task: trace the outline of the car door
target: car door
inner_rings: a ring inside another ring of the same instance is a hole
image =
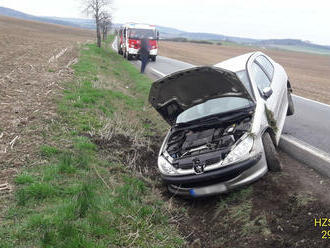
[[[264,55],[262,55],[257,57],[257,61],[259,62],[262,67],[264,67],[265,72],[269,74],[271,78],[271,87],[273,91],[273,94],[276,95],[276,110],[273,112],[276,113],[276,117],[280,125],[285,123],[284,122],[287,111],[287,103],[288,105],[287,96],[287,76],[283,68],[278,64]],[[279,126],[278,128],[282,128],[283,127]]]
[[[276,72],[276,68],[270,61],[270,60],[263,55],[258,55],[255,59],[251,67],[251,73],[254,80],[258,88],[259,93],[261,97],[265,100],[265,103],[268,109],[272,111],[276,120],[278,120],[281,116],[281,110],[280,110],[283,92],[282,88],[283,88],[281,81]],[[265,96],[265,90],[270,87],[272,93],[269,97]]]

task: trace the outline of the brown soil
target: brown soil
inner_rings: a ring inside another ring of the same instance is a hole
[[[52,122],[56,118],[56,105],[53,100],[61,90],[60,82],[69,80],[74,72],[68,67],[77,57],[77,42],[85,42],[93,37],[92,32],[78,29],[11,18],[0,16],[0,132],[0,184],[9,183],[9,189],[11,179],[17,172],[19,167],[26,165],[30,161],[34,161],[40,145],[44,143],[47,137],[46,123]]]
[[[321,230],[329,230],[326,227],[322,229],[314,226],[314,218],[327,218],[330,209],[329,204],[329,198],[326,193],[330,188],[330,183],[328,179],[322,179],[318,174],[288,157],[285,153],[281,153],[281,158],[282,162],[285,166],[283,171],[279,174],[269,173],[263,178],[252,185],[252,199],[247,199],[252,201],[252,212],[249,217],[251,225],[246,234],[243,228],[244,222],[238,218],[233,218],[233,214],[229,214],[229,209],[245,203],[239,202],[230,202],[225,210],[217,213],[217,209],[220,203],[230,197],[232,193],[225,195],[203,199],[191,200],[184,200],[177,198],[175,200],[176,205],[181,207],[183,206],[187,208],[187,218],[182,219],[181,226],[183,232],[185,236],[189,236],[188,241],[192,242],[199,239],[202,247],[267,247],[271,248],[294,247],[304,247],[308,248],[317,247],[329,247],[328,240],[322,238]],[[258,223],[262,218],[264,214],[266,217],[266,222],[265,227],[270,231],[269,234],[263,234],[262,229],[258,229]],[[312,200],[300,205],[300,196]],[[220,245],[216,240],[222,240]]]
[[[288,74],[294,90],[295,94],[329,104],[330,104],[330,81],[329,77],[330,73],[330,56],[278,50],[239,46],[225,46],[202,44],[161,41],[159,47],[159,54],[165,56],[198,65],[208,64],[209,65],[215,64],[229,58],[253,51],[260,50],[271,57],[285,68]]]
[[[157,167],[153,165],[157,164],[157,158],[156,154],[158,154],[159,146],[155,141],[162,139],[158,136],[154,136],[146,137],[146,139],[151,139],[153,142],[149,145],[144,145],[136,146],[131,138],[128,137],[121,134],[116,134],[109,140],[96,136],[90,137],[93,142],[102,150],[106,152],[109,156],[109,159],[113,162],[122,162],[131,168],[128,168],[138,172],[145,177],[155,180],[157,180],[158,176]]]

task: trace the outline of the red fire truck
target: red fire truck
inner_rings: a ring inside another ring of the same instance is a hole
[[[139,51],[141,42],[141,39],[145,38],[149,39],[150,51],[150,57],[152,61],[156,61],[157,52],[158,50],[158,46],[159,32],[154,25],[143,24],[135,23],[127,23],[122,26],[118,31],[117,39],[117,43],[118,53],[122,55],[129,60],[133,59],[133,58],[137,59],[139,55]]]

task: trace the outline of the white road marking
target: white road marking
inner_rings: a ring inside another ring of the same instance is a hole
[[[162,76],[163,77],[164,77],[167,75],[153,68],[150,69],[152,70],[156,73]]]
[[[319,102],[315,100],[310,99],[303,97],[293,94],[293,96],[294,96],[301,99],[312,102],[322,105],[328,107],[330,107],[330,105],[320,102]]]

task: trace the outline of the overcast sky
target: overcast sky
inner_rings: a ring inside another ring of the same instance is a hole
[[[114,22],[120,23],[130,21],[143,22],[181,29],[186,31],[199,32],[206,32],[222,34],[234,36],[265,39],[272,38],[296,38],[311,41],[315,43],[330,45],[330,34],[328,25],[330,24],[330,1],[322,0],[278,0],[274,1],[268,0],[113,0],[113,10]],[[81,14],[81,0],[0,0],[0,6],[8,7],[34,15],[66,17],[87,17]]]

